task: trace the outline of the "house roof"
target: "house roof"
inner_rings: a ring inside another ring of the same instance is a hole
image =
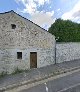
[[[53,36],[56,37],[50,33],[46,30],[35,23],[28,19],[15,12],[12,10],[2,13],[0,13],[0,14],[4,14],[12,12],[25,19],[26,20],[27,20],[34,24],[45,31],[46,32],[47,32]]]

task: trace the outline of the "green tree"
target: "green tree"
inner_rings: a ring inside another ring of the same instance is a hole
[[[51,34],[55,35],[56,39],[59,38],[57,41],[60,42],[79,42],[80,40],[80,24],[73,22],[69,20],[63,20],[59,18],[60,19],[55,20],[55,21],[48,30]]]

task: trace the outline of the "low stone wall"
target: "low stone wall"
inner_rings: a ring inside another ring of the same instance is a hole
[[[56,46],[56,62],[59,63],[66,61],[77,60],[75,59],[80,59],[80,42],[69,42],[65,43],[57,43]]]

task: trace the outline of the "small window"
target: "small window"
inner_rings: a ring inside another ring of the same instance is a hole
[[[22,52],[17,52],[17,59],[22,59]]]
[[[15,24],[11,24],[11,28],[14,29],[16,28],[16,25]]]

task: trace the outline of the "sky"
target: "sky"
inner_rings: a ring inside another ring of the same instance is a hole
[[[36,24],[47,30],[48,30],[48,29],[51,25],[52,24],[54,23],[56,19],[60,18],[66,20],[68,19],[75,22],[80,23],[80,0],[0,0],[0,13],[6,12],[12,10],[13,10],[24,17],[32,21]]]

